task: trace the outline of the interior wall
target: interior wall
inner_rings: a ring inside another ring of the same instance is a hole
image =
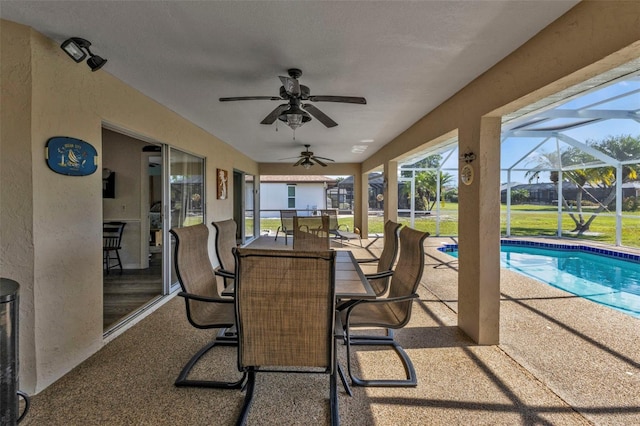
[[[103,206],[101,173],[78,177],[56,174],[46,166],[44,145],[51,136],[70,136],[93,144],[98,153],[100,171],[103,165],[102,130],[104,124],[145,140],[167,143],[207,159],[207,222],[233,217],[233,198],[215,200],[215,168],[238,169],[257,175],[257,164],[230,146],[110,75],[107,68],[92,73],[84,63],[76,64],[61,50],[58,43],[24,26],[2,20],[0,27],[2,60],[2,102],[4,107],[0,112],[3,125],[1,146],[2,150],[2,253],[17,252],[2,258],[2,274],[21,283],[20,332],[20,387],[28,393],[37,393],[65,374],[103,346],[102,328],[102,232]],[[15,155],[21,170],[11,174],[5,173],[5,151]],[[127,58],[108,58],[113,62]],[[5,131],[5,123],[12,123]]]
[[[123,234],[122,243],[122,248],[119,252],[124,269],[139,269],[143,265],[141,241],[141,236],[143,221],[141,216],[142,208],[140,175],[142,175],[142,164],[141,159],[142,149],[147,143],[136,139],[104,128],[102,134],[103,154],[102,167],[115,172],[115,198],[103,198],[103,221],[121,221],[126,223]]]

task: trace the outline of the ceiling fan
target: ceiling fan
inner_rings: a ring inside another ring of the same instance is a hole
[[[308,169],[314,165],[314,162],[325,168],[328,165],[324,162],[333,162],[335,160],[323,157],[315,156],[313,152],[309,151],[310,145],[306,144],[305,147],[305,151],[300,152],[300,156],[294,157],[284,158],[280,160],[286,160],[291,159],[298,158],[298,160],[293,166],[297,166],[301,165],[306,169]]]
[[[257,96],[235,97],[223,97],[218,99],[222,102],[244,100],[267,100],[280,101],[285,100],[289,102],[282,104],[277,107],[262,120],[261,124],[271,125],[278,119],[286,123],[294,130],[312,119],[311,115],[328,128],[334,127],[338,125],[334,120],[329,117],[312,104],[301,102],[305,101],[316,102],[332,102],[345,103],[366,104],[366,99],[362,97],[338,96],[319,96],[311,95],[308,87],[300,84],[298,78],[303,74],[300,69],[293,68],[288,70],[289,77],[282,76],[278,76],[282,83],[280,90],[280,96]]]

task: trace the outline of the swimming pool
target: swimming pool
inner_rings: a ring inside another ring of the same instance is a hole
[[[610,307],[640,319],[640,256],[587,246],[544,243],[525,241],[501,240],[501,266],[587,299]],[[458,252],[458,245],[446,245],[437,249],[457,258]]]

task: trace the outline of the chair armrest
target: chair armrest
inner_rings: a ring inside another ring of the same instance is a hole
[[[226,299],[207,297],[184,292],[180,292],[179,291],[178,296],[193,300],[205,302],[224,303],[235,303],[234,299]]]
[[[388,271],[384,271],[376,273],[369,274],[365,274],[365,276],[368,280],[384,278],[392,276],[394,272],[393,270],[386,270]]]
[[[343,224],[339,224],[337,228],[335,229],[340,230],[341,230],[341,226],[342,227],[346,228],[346,232],[349,232],[349,228],[348,226]]]
[[[214,274],[225,278],[235,279],[235,273],[222,269],[216,269],[215,271],[214,269]]]

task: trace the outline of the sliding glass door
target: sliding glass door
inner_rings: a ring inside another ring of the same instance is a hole
[[[166,228],[165,241],[170,241],[169,250],[165,250],[166,265],[165,274],[171,278],[165,281],[171,291],[179,286],[173,265],[173,260],[175,241],[168,231],[172,228],[204,223],[206,190],[205,185],[205,159],[173,148],[169,148],[168,159],[169,168],[168,175],[167,195],[165,199],[169,200],[165,207],[165,221],[168,222]]]

